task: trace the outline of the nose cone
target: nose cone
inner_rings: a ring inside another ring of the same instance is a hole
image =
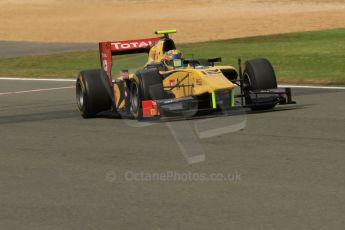
[[[235,86],[232,82],[227,79],[220,71],[200,71],[199,77],[196,81],[196,86],[194,89],[195,94],[199,94],[206,93],[206,92],[211,93],[215,91],[226,90],[231,90],[236,87]]]

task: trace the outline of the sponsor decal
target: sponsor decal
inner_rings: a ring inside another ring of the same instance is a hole
[[[107,73],[108,69],[108,64],[107,60],[103,60],[103,68]]]
[[[176,79],[172,79],[174,80],[169,80],[169,83],[170,87],[174,87],[177,83]]]
[[[146,48],[154,45],[152,41],[135,41],[133,42],[116,42],[111,44],[113,49],[118,50],[124,50],[140,48]]]
[[[143,115],[147,117],[148,115],[148,117],[152,116],[156,116],[160,114],[158,109],[156,101],[152,100],[143,100],[142,103]]]

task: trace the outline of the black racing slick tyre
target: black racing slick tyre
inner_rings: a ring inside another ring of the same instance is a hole
[[[112,92],[111,87],[108,80],[107,73],[103,70],[97,69],[89,70],[81,71],[77,79],[76,84],[76,93],[77,107],[81,114],[85,118],[89,118],[94,117],[100,112],[110,110],[112,105]]]
[[[275,73],[272,64],[266,59],[252,59],[254,60],[250,60],[245,63],[245,70],[243,74],[244,80],[247,86],[251,90],[257,90],[276,89],[277,87],[277,82]]]
[[[158,71],[154,69],[149,69],[147,70],[143,70],[136,73],[136,75],[131,82],[130,87],[130,110],[131,114],[134,118],[138,120],[142,120],[143,116],[142,105],[142,100],[158,100],[164,98],[164,93],[162,81],[162,78]]]
[[[138,82],[134,80],[131,82],[130,89],[130,112],[134,119],[141,120],[143,117],[142,109],[141,107],[141,103],[142,99],[140,95],[140,87]]]
[[[276,106],[277,102],[277,95],[265,95],[255,96],[250,94],[250,91],[255,91],[273,89],[277,89],[277,82],[275,72],[271,63],[266,59],[254,59],[246,62],[245,65],[245,69],[243,74],[244,86],[244,91],[246,100],[246,104],[249,104],[251,109],[256,111],[261,110],[267,110],[272,109]]]

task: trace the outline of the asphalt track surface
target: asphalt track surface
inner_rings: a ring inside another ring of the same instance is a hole
[[[73,82],[24,81],[0,80],[0,230],[41,229],[99,229],[103,230],[126,229],[290,229],[343,229],[345,222],[345,102],[345,89],[294,89],[293,93],[298,105],[291,105],[270,112],[230,115],[229,123],[239,118],[246,120],[245,129],[197,140],[197,145],[206,155],[205,161],[188,164],[168,125],[164,122],[143,127],[135,127],[124,120],[102,116],[94,119],[82,119],[76,110]],[[231,176],[226,180],[212,178],[213,174]],[[161,178],[153,178],[157,174],[162,174]],[[200,175],[209,179],[203,180]],[[188,178],[191,173],[194,178]]]

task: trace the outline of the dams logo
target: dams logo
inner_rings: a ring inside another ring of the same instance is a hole
[[[177,84],[177,82],[174,78],[173,80],[169,80],[169,86],[172,87],[176,86]]]

